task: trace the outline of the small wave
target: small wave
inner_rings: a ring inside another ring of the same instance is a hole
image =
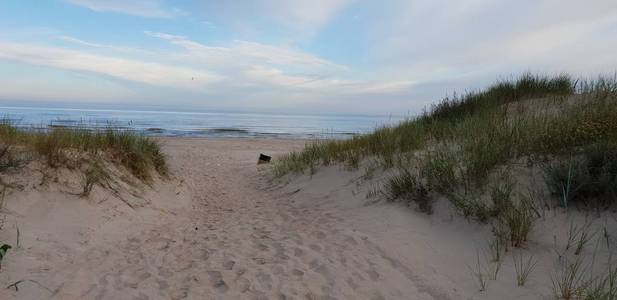
[[[245,134],[249,134],[250,132],[249,130],[240,128],[228,127],[230,128],[211,128],[202,130],[202,131],[216,133],[230,133]]]
[[[159,128],[149,128],[145,129],[146,132],[151,133],[161,133],[165,132],[165,129]]]
[[[71,124],[82,123],[82,121],[71,119],[64,119],[58,118],[50,121],[53,123],[62,123]]]
[[[131,127],[123,126],[112,126],[108,124],[102,126],[94,124],[77,123],[75,124],[48,124],[47,126],[43,125],[42,129],[69,129],[73,130],[94,131],[104,131],[108,130],[121,131],[135,131],[135,129]],[[37,127],[31,125],[31,127]]]
[[[55,124],[50,124],[46,127],[52,128],[65,129],[72,128],[76,128],[76,126],[67,125]]]

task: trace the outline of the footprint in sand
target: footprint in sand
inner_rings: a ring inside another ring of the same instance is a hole
[[[222,267],[226,270],[232,270],[235,264],[235,261],[231,260],[230,260],[223,262]]]
[[[374,270],[370,270],[366,272],[371,280],[375,281],[379,279],[380,278],[380,274]]]
[[[216,291],[220,293],[224,293],[228,291],[229,288],[223,279],[222,273],[218,271],[207,271],[207,272],[210,282]]]
[[[313,234],[316,238],[320,239],[324,239],[326,238],[326,234],[321,231],[314,231]]]
[[[168,282],[163,280],[157,279],[157,283],[159,288],[159,290],[163,291],[168,289],[169,288],[169,284]]]
[[[309,247],[311,250],[316,251],[318,252],[322,250],[322,247],[320,245],[314,244],[310,244]]]
[[[354,279],[350,277],[346,279],[346,281],[349,287],[350,287],[354,290],[358,289],[359,287],[359,285],[353,280]]]
[[[350,245],[357,246],[358,244],[358,243],[352,236],[348,236],[348,235],[344,237],[344,241],[347,243],[352,244]]]
[[[299,248],[294,248],[294,256],[297,257],[303,257],[305,255],[305,251],[303,249]]]
[[[149,300],[149,297],[146,295],[142,293],[138,293],[140,294],[132,298],[135,300]]]
[[[270,274],[266,274],[266,273],[261,272],[257,274],[256,277],[262,288],[263,288],[268,291],[270,291],[272,288],[272,278]]]
[[[160,277],[169,278],[172,276],[173,276],[173,272],[172,272],[166,268],[162,267],[158,267],[158,274]]]
[[[119,279],[122,284],[122,286],[135,289],[136,288],[137,288],[140,283],[147,279],[151,277],[151,274],[143,269],[139,269],[137,270],[124,273],[119,276]]]
[[[260,243],[255,246],[258,250],[262,251],[266,251],[270,248],[267,245]]]
[[[250,288],[251,284],[249,280],[245,278],[241,277],[236,280],[236,286],[238,290],[241,293],[245,293]]]

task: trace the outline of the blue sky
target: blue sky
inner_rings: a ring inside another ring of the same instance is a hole
[[[527,71],[550,74],[568,72],[576,76],[593,76],[617,72],[617,0],[576,1],[572,0],[463,0],[457,1],[435,0],[315,0],[311,1],[283,0],[200,1],[194,0],[0,0],[0,101],[31,101],[80,105],[93,104],[151,105],[168,108],[279,111],[320,113],[331,112],[398,114],[412,113],[452,92],[482,87],[500,78],[508,78]]]

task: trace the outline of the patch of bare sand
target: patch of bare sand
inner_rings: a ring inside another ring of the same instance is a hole
[[[313,176],[294,177],[289,183],[274,185],[266,180],[266,166],[256,166],[259,153],[278,155],[302,147],[303,141],[281,140],[219,140],[171,138],[162,140],[173,176],[170,181],[157,181],[152,189],[144,188],[139,202],[133,209],[107,191],[97,187],[90,199],[83,199],[59,189],[31,186],[7,196],[3,212],[6,217],[0,239],[15,244],[18,226],[20,234],[20,248],[10,250],[0,272],[0,288],[20,280],[18,289],[0,289],[0,299],[381,299],[552,299],[550,275],[555,263],[554,248],[563,246],[569,220],[556,211],[540,221],[526,251],[541,261],[525,287],[517,287],[511,256],[505,258],[497,280],[488,280],[487,291],[481,292],[469,268],[475,266],[478,251],[483,251],[491,235],[489,227],[461,220],[445,205],[439,205],[434,215],[428,216],[398,205],[367,200],[365,194],[378,179],[367,182],[362,180],[359,172],[349,172],[337,167],[324,168]],[[607,218],[608,228],[616,229],[614,219]],[[584,254],[590,254],[594,247],[589,246]],[[553,232],[558,240],[553,246]]]

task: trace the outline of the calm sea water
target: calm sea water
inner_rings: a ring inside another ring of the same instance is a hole
[[[258,113],[208,112],[184,112],[129,110],[61,108],[27,107],[0,107],[0,117],[11,120],[16,126],[27,128],[51,128],[55,126],[99,128],[111,127],[136,130],[148,135],[161,136],[238,137],[273,137],[296,138],[347,138],[357,134],[369,132],[379,126],[398,123],[403,117],[354,115],[314,115]]]

